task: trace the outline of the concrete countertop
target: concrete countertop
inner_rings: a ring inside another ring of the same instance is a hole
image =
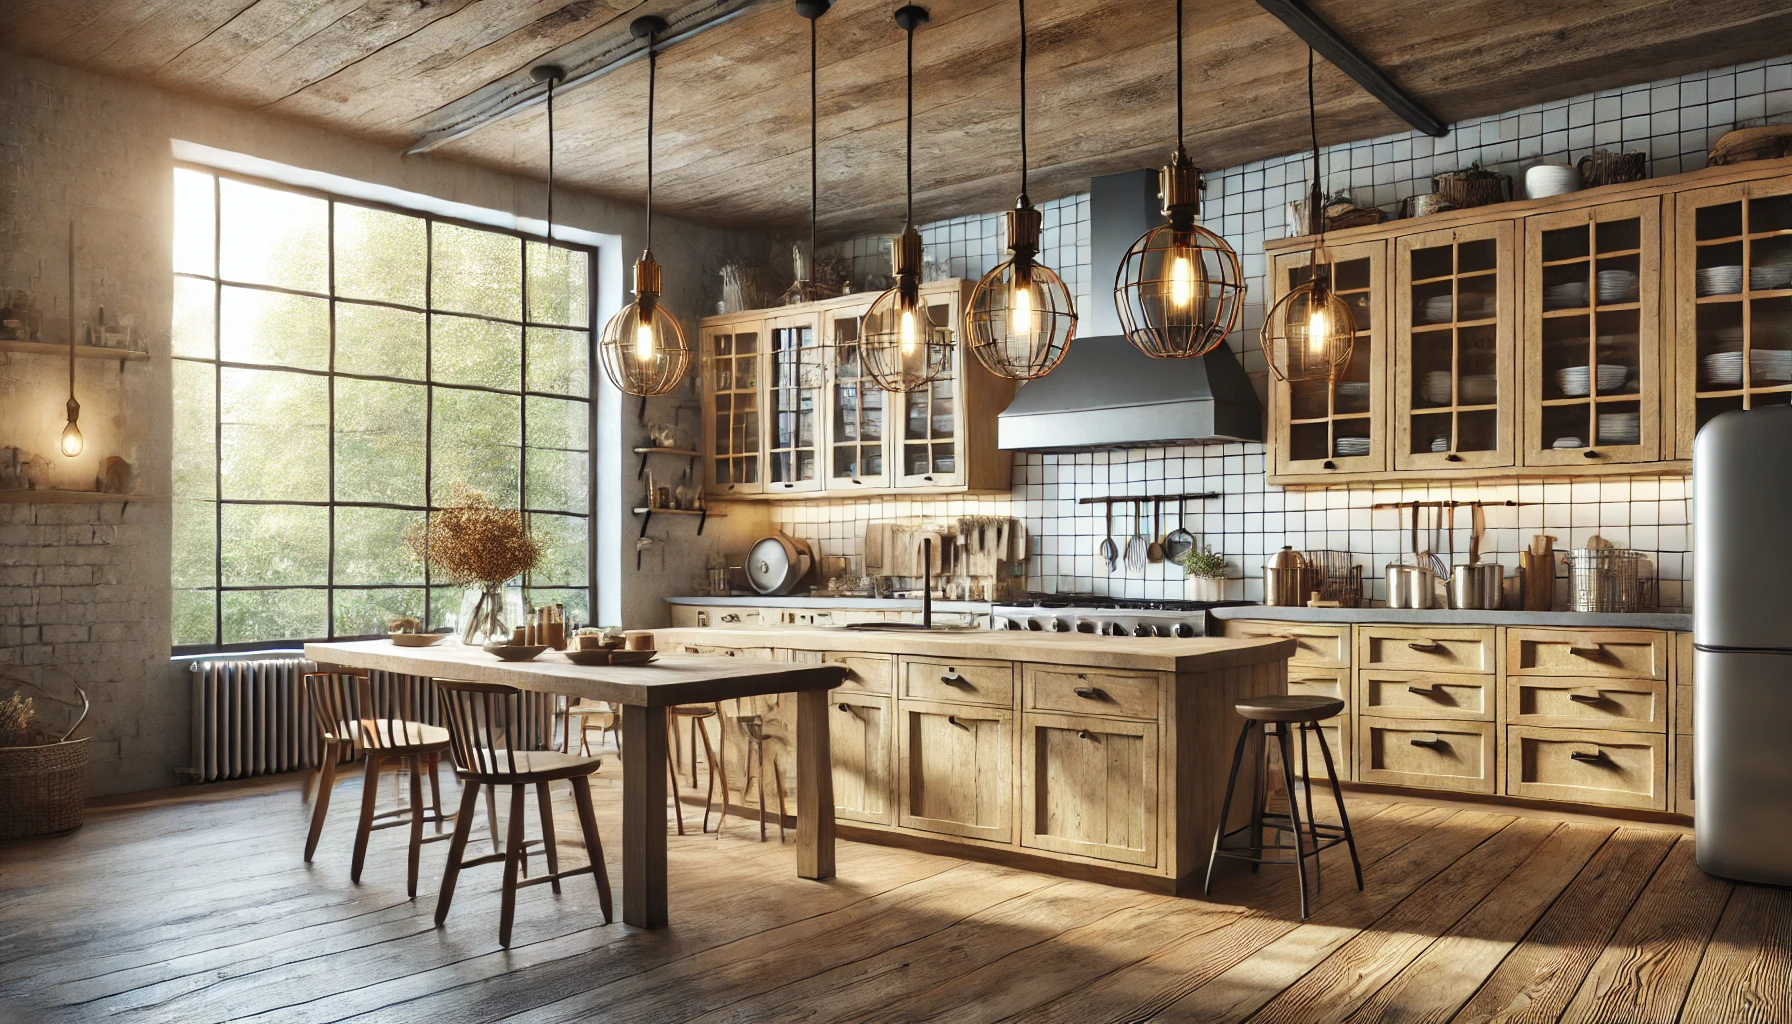
[[[891,598],[825,597],[796,595],[783,597],[753,596],[706,597],[665,597],[667,604],[710,607],[717,606],[788,608],[865,609],[878,609],[898,611],[920,611],[923,603],[917,598],[895,599]],[[988,602],[974,602],[934,600],[933,607],[936,612],[967,612],[985,614],[990,612],[992,604]]]
[[[1239,619],[1323,623],[1366,623],[1483,626],[1537,626],[1594,629],[1646,629],[1685,632],[1692,631],[1692,614],[1688,612],[1622,613],[1601,613],[1429,609],[1413,610],[1376,607],[1351,609],[1280,606],[1228,606],[1211,609],[1210,614],[1221,620]]]

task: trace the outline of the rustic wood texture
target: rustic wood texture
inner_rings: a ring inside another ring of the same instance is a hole
[[[81,832],[0,848],[0,873],[9,883],[0,907],[0,1003],[23,1019],[470,1021],[1065,1021],[1218,1020],[1307,1021],[1589,1020],[1782,1021],[1791,1009],[1792,901],[1785,892],[1708,879],[1692,868],[1689,840],[1645,827],[1566,822],[1353,794],[1350,803],[1369,886],[1357,894],[1342,853],[1324,857],[1325,883],[1312,920],[1299,922],[1292,873],[1226,869],[1209,900],[1166,896],[886,847],[843,842],[836,882],[804,882],[787,870],[795,851],[736,833],[668,838],[674,926],[649,935],[602,919],[587,890],[556,897],[545,885],[517,892],[512,948],[500,950],[490,927],[500,908],[495,866],[469,869],[448,922],[433,929],[433,897],[408,901],[395,871],[351,885],[340,870],[306,868],[295,853],[307,816],[284,778],[244,785],[190,789],[93,810]],[[615,832],[625,780],[609,762],[590,781],[597,826]],[[578,817],[564,805],[555,820],[566,858],[580,864]],[[339,868],[352,856],[351,836],[326,834],[317,862]],[[425,879],[439,878],[445,850],[434,844],[423,851]],[[402,839],[376,839],[395,854]]]
[[[0,4],[0,35],[8,49],[236,106],[269,111],[396,147],[406,146],[486,84],[615,33],[640,9],[608,0],[461,0],[196,0],[190,3],[7,0]],[[1734,62],[1782,55],[1792,15],[1778,0],[1578,0],[1542,8],[1492,0],[1398,1],[1369,5],[1315,0],[1314,11],[1447,122]],[[808,26],[783,3],[762,2],[736,21],[673,48],[661,59],[656,205],[670,213],[736,224],[798,223],[808,206]],[[1173,142],[1173,19],[1167,6],[1048,0],[1029,9],[1031,193],[1039,201],[1083,190],[1090,176],[1160,163]],[[945,0],[916,35],[916,208],[921,220],[1000,209],[1015,199],[1019,160],[1014,10],[991,0]],[[839,233],[899,223],[902,209],[902,37],[884,4],[841,4],[819,23],[822,228]],[[1217,0],[1194,11],[1186,46],[1189,150],[1203,167],[1226,166],[1307,147],[1307,111],[1297,83],[1307,56],[1305,44],[1251,0]],[[645,62],[637,62],[561,98],[555,117],[563,141],[555,176],[569,185],[636,202],[643,189]],[[1406,123],[1322,60],[1317,78],[1318,118],[1325,144],[1407,131]],[[545,176],[543,110],[538,106],[437,150],[453,158]]]

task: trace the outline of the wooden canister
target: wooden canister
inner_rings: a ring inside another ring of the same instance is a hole
[[[1547,548],[1543,553],[1527,550],[1520,553],[1520,574],[1523,608],[1527,611],[1552,611],[1554,588],[1554,559],[1553,550]]]

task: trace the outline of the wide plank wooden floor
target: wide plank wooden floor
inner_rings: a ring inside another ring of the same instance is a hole
[[[1299,920],[1291,872],[1226,868],[1212,899],[1173,898],[941,856],[842,842],[835,881],[797,880],[794,843],[758,842],[755,821],[731,821],[726,835],[691,834],[669,838],[672,927],[651,933],[603,923],[589,878],[522,891],[512,949],[497,946],[498,866],[466,871],[445,928],[432,921],[446,843],[425,846],[422,896],[404,897],[404,828],[376,832],[362,885],[347,880],[358,782],[341,784],[314,864],[300,859],[308,814],[291,778],[175,792],[91,812],[87,826],[69,837],[0,845],[0,1021],[335,1022],[787,1021],[1622,1022],[1792,1022],[1792,891],[1728,884],[1700,873],[1684,830],[1352,794],[1367,891],[1355,891],[1342,849],[1329,854],[1314,917]],[[620,779],[610,758],[594,787],[610,871],[619,880]],[[555,797],[565,866],[582,863],[570,797]]]

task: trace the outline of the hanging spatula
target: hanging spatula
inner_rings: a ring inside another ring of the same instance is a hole
[[[1184,521],[1186,517],[1186,499],[1179,502],[1177,528],[1165,537],[1164,544],[1164,554],[1167,559],[1178,562],[1190,551],[1194,548],[1195,538],[1185,527]]]

